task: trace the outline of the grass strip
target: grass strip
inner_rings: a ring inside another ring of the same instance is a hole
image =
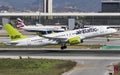
[[[30,59],[0,59],[0,75],[60,75],[64,72],[68,71],[73,68],[76,64],[77,63],[72,61],[66,60],[58,60],[42,59],[34,59],[28,58]]]

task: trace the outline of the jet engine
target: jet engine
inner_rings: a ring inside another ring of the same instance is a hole
[[[68,39],[69,44],[72,45],[82,43],[82,39],[81,41],[80,37],[75,37]]]

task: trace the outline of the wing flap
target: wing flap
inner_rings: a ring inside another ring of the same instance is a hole
[[[50,40],[52,40],[58,42],[65,42],[69,39],[67,38],[61,37],[63,38],[59,37],[52,37],[44,36],[45,35],[41,36]]]

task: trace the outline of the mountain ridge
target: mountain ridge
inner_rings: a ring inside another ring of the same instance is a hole
[[[63,8],[63,9],[68,7],[72,7],[78,10],[78,11],[82,11],[85,12],[83,11],[88,12],[86,11],[91,12],[96,12],[101,10],[101,0],[53,0],[53,9],[55,12],[55,9],[59,8]],[[16,9],[20,9],[18,10],[23,9],[32,9],[30,8],[34,9],[34,7],[38,7],[39,4],[42,11],[43,4],[43,0],[28,0],[30,1],[26,0],[0,0],[0,5],[6,5],[11,6]],[[57,11],[59,12],[58,9]]]

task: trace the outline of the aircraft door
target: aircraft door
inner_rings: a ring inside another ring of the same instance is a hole
[[[100,33],[103,34],[104,32],[104,28],[100,27]]]
[[[29,38],[27,41],[28,46],[32,45],[31,44],[31,40]]]

